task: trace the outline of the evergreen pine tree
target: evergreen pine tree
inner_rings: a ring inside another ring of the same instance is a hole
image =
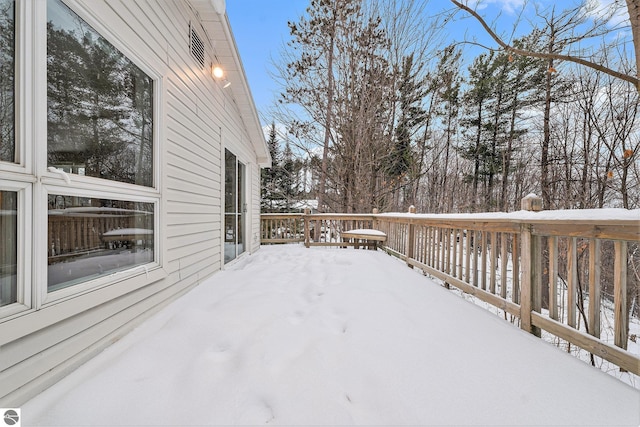
[[[277,136],[276,125],[272,122],[269,132],[269,137],[267,142],[272,161],[272,166],[261,170],[261,206],[262,212],[277,212],[283,210],[279,204],[283,198],[281,194],[282,181],[281,156]]]

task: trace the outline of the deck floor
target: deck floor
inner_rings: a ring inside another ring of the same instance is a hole
[[[545,343],[440,286],[381,251],[328,248],[305,248],[301,245],[267,246],[210,278],[21,408],[24,425],[214,425],[218,424],[337,425],[640,425],[640,392],[635,389]]]

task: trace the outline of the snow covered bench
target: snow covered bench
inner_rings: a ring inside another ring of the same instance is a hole
[[[376,250],[379,242],[385,242],[387,237],[385,233],[381,231],[373,229],[352,229],[354,230],[345,231],[341,233],[341,237],[343,242],[347,241],[349,242],[353,241],[355,248],[358,249],[362,241],[364,241],[363,245]]]

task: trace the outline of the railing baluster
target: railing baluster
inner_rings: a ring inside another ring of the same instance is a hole
[[[458,247],[459,251],[458,260],[458,279],[462,280],[463,276],[463,255],[464,235],[465,230],[461,228],[460,230],[459,228],[458,241]]]
[[[437,250],[437,237],[438,229],[434,226],[430,226],[430,239],[429,243],[430,247],[430,254],[429,265],[434,268],[436,268]]]
[[[591,239],[589,245],[589,330],[590,334],[596,337],[600,338],[600,318],[601,296],[601,285],[600,281],[601,277],[601,243],[600,239]]]
[[[420,261],[418,262],[424,263],[424,258],[425,236],[425,226],[419,226],[417,231],[418,235],[418,246],[416,252],[416,258]]]
[[[432,229],[431,225],[427,225],[425,228],[425,264],[429,266],[431,266],[431,252],[432,246],[431,235]]]
[[[445,246],[445,248],[447,255],[445,259],[446,260],[444,268],[445,273],[450,274],[451,274],[451,229],[447,227],[447,233],[445,234],[447,242]]]
[[[471,252],[471,246],[472,248],[471,242],[473,234],[473,230],[467,229],[465,240],[466,245],[465,262],[465,282],[471,284],[470,274],[471,268],[471,260],[470,256]]]
[[[414,259],[415,242],[416,226],[414,222],[411,220],[407,226],[406,248],[406,256],[408,260]],[[414,214],[417,212],[414,206],[409,207],[409,213]],[[413,264],[409,264],[410,267],[413,268]]]
[[[500,285],[500,296],[506,300],[507,296],[507,282],[508,248],[507,244],[508,242],[507,237],[507,233],[500,233],[501,243],[501,254],[500,258],[501,264],[500,272],[501,270]]]
[[[495,294],[496,288],[496,279],[497,257],[497,249],[498,251],[497,243],[498,241],[496,232],[492,232],[490,235],[491,236],[490,245],[490,272],[489,291],[493,294]]]
[[[520,261],[520,245],[519,238],[517,234],[512,234],[512,247],[511,245],[512,252],[512,301],[517,304],[521,303],[520,302]]]
[[[620,348],[627,349],[628,331],[628,327],[627,296],[627,241],[614,241],[615,252],[614,271],[614,344]]]
[[[443,272],[444,256],[444,228],[438,226],[437,244],[436,269]]]
[[[571,327],[576,328],[576,296],[578,276],[577,275],[577,237],[570,237],[568,240],[567,265],[567,324]]]
[[[549,265],[548,283],[549,291],[549,317],[555,320],[558,320],[558,294],[557,290],[558,288],[557,284],[558,272],[558,240],[556,236],[548,237]]]
[[[439,227],[435,227],[434,230],[435,231],[434,238],[434,245],[435,257],[433,265],[434,265],[434,268],[440,270],[441,249],[442,247],[441,243],[442,237],[442,229]]]
[[[453,229],[452,236],[452,264],[451,275],[456,278],[457,272],[457,251],[458,245],[457,238],[459,229]]]
[[[485,291],[487,288],[487,259],[486,261],[488,247],[487,240],[488,235],[486,231],[481,231],[481,243],[480,247],[481,253],[481,288]]]
[[[473,255],[472,261],[473,267],[472,266],[473,271],[473,285],[477,288],[479,285],[479,279],[478,266],[479,260],[478,247],[481,251],[481,240],[480,243],[478,237],[481,232],[473,230],[473,246],[472,244]]]

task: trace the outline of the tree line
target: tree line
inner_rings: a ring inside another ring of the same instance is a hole
[[[613,13],[597,16],[585,6],[558,11],[554,6],[534,12],[540,23],[509,42],[508,48],[469,50],[472,41],[447,38],[447,22],[462,18],[457,7],[433,16],[431,4],[424,0],[312,0],[305,14],[289,24],[291,39],[281,53],[275,74],[283,90],[270,115],[281,131],[273,125],[269,143],[283,152],[274,156],[274,168],[263,175],[263,207],[276,195],[285,199],[316,198],[321,212],[405,211],[412,204],[421,212],[517,211],[520,199],[532,191],[542,196],[545,209],[614,207],[637,208],[640,204],[638,89],[628,81],[590,67],[559,59],[569,54],[582,58],[588,53],[592,62],[606,65],[632,77],[637,76],[633,52],[623,51],[624,44],[609,42],[613,33],[622,35],[629,24],[613,24]],[[549,55],[527,55],[538,51]]]

